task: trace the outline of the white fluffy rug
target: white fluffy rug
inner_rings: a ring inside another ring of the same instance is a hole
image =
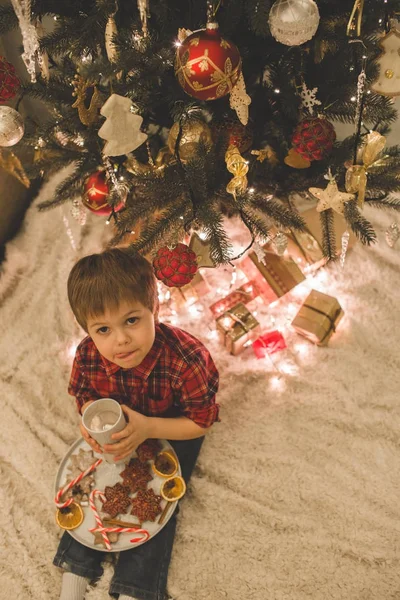
[[[225,352],[213,336],[213,323],[207,308],[212,298],[203,299],[203,312],[184,314],[178,323],[204,340],[212,351],[221,373],[221,423],[215,426],[206,441],[187,496],[182,503],[169,580],[169,591],[175,600],[362,600],[398,598],[400,593],[400,506],[400,423],[399,376],[400,299],[399,274],[400,251],[387,248],[383,234],[392,217],[375,212],[371,214],[381,242],[370,250],[358,245],[349,256],[344,271],[337,264],[301,286],[292,299],[272,308],[278,324],[282,326],[289,348],[277,361],[286,374],[279,380],[268,361],[254,359],[251,348],[236,359]],[[81,335],[71,316],[66,297],[66,280],[71,266],[81,255],[100,250],[108,234],[102,218],[93,217],[83,229],[69,215],[68,209],[58,209],[40,215],[32,205],[19,236],[8,245],[0,285],[2,335],[0,365],[2,386],[0,526],[1,530],[0,599],[51,600],[58,598],[61,574],[51,563],[60,535],[54,519],[53,482],[60,461],[78,435],[76,407],[66,391],[73,349]],[[346,314],[328,348],[317,348],[290,330],[286,324],[311,286],[337,296]],[[112,568],[108,564],[101,583],[87,594],[87,600],[106,599]],[[206,274],[223,286],[229,286],[229,268]],[[271,318],[265,306],[258,313],[265,330],[271,327]],[[54,180],[41,191],[40,200],[50,197],[55,185]]]

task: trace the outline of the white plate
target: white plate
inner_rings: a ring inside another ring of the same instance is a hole
[[[82,523],[77,529],[67,531],[72,537],[85,546],[96,550],[108,552],[117,552],[133,548],[146,542],[142,541],[132,544],[129,540],[136,535],[132,533],[121,533],[117,542],[113,543],[111,550],[106,550],[103,545],[94,545],[94,535],[88,530],[96,526],[95,518],[90,506],[81,506],[85,517]],[[90,474],[95,478],[94,489],[104,490],[105,486],[112,486],[118,482],[123,483],[122,479],[118,474],[127,466],[123,463],[114,465],[104,461]],[[68,468],[71,463],[71,456],[78,453],[81,448],[86,451],[93,451],[83,438],[79,438],[70,448],[60,464],[55,483],[55,495],[64,486],[69,474]],[[149,539],[155,536],[166,524],[171,517],[178,502],[170,502],[170,507],[162,524],[158,523],[159,515],[155,522],[147,521],[142,524],[142,528],[149,532]],[[160,494],[161,485],[165,478],[156,475],[151,467],[153,478],[148,484],[148,489],[152,488],[156,494]],[[167,440],[159,440],[162,446],[161,450],[170,450],[176,458],[178,463],[178,475],[182,475],[178,459],[174,450]],[[126,522],[137,523],[137,517],[129,514],[119,515],[115,517]],[[94,462],[103,455],[93,452]],[[162,500],[161,506],[163,510],[168,501]],[[96,506],[101,509],[101,503],[97,498]],[[137,495],[133,493],[132,498]],[[135,457],[136,453],[131,456]]]

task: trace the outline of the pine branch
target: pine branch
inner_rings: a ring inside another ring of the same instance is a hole
[[[267,216],[271,218],[282,227],[287,228],[292,228],[301,231],[305,231],[305,223],[299,214],[290,210],[277,201],[264,197],[259,194],[253,194],[255,195],[247,194],[250,201],[250,205],[259,210]]]
[[[18,27],[18,19],[13,8],[11,4],[5,5],[0,5],[0,35],[3,35],[17,27]]]
[[[344,217],[359,240],[366,245],[370,245],[376,241],[376,234],[370,222],[366,218],[362,216],[357,207],[357,200],[351,200],[344,205]]]
[[[336,239],[334,225],[334,217],[332,209],[328,209],[319,213],[320,217],[320,221],[322,230],[322,248],[324,257],[330,260],[335,260],[337,257]]]
[[[375,208],[382,209],[390,209],[400,211],[400,199],[388,196],[382,199],[374,198],[366,198],[365,201],[366,205],[371,206]]]

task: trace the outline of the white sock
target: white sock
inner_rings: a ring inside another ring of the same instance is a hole
[[[84,600],[86,589],[89,582],[89,579],[79,576],[69,572],[64,572],[62,579],[62,586],[60,598],[59,600]]]

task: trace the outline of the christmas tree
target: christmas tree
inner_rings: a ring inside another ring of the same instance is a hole
[[[71,174],[59,185],[52,200],[41,204],[42,211],[72,201],[77,214],[84,206],[113,220],[115,227],[114,245],[127,239],[137,251],[152,255],[161,247],[172,246],[197,231],[206,242],[214,266],[236,260],[224,223],[227,217],[239,216],[249,232],[252,246],[274,239],[277,251],[287,235],[307,234],[307,225],[298,212],[293,198],[298,194],[317,206],[325,258],[337,258],[338,244],[334,223],[334,211],[343,215],[348,227],[363,244],[371,244],[376,238],[373,226],[363,215],[363,205],[400,210],[400,202],[392,194],[400,189],[398,174],[399,146],[385,147],[385,136],[397,115],[391,99],[400,92],[396,79],[399,67],[399,39],[393,19],[400,10],[400,0],[364,2],[319,0],[318,5],[312,0],[204,0],[139,0],[137,4],[127,0],[74,0],[63,3],[52,0],[13,1],[0,7],[0,34],[20,25],[23,36],[25,61],[33,82],[20,85],[5,59],[0,66],[0,99],[6,104],[14,95],[20,103],[27,95],[43,100],[49,109],[47,122],[38,125],[26,120],[25,132],[16,112],[8,106],[1,106],[0,146],[14,148],[3,150],[2,163],[18,165],[21,147],[32,149],[32,159],[23,165],[28,178],[48,177],[66,165],[73,166]],[[354,124],[354,133],[342,141],[336,141],[335,126],[337,122]],[[54,17],[54,30],[47,33],[41,22]]]

